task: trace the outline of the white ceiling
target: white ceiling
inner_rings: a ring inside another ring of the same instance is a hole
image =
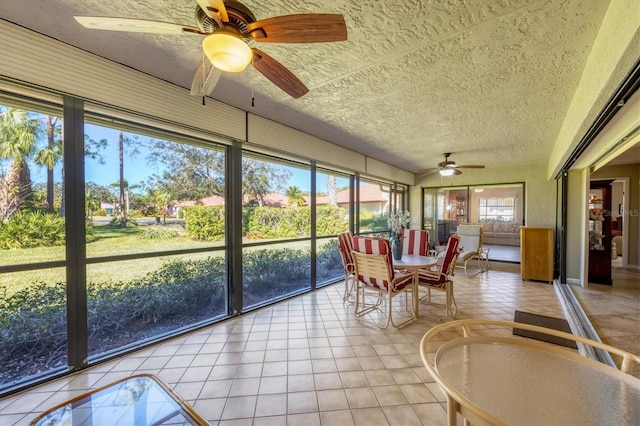
[[[255,44],[291,70],[311,91],[295,101],[250,67],[238,74],[225,74],[212,93],[212,98],[282,123],[412,172],[433,167],[442,160],[442,152],[453,152],[452,160],[460,164],[485,164],[488,168],[504,165],[546,165],[562,123],[571,102],[609,2],[589,0],[331,0],[243,0],[258,19],[297,13],[339,13],[345,16],[349,41],[317,44]],[[201,59],[201,37],[127,33],[84,29],[73,18],[74,14],[152,19],[193,26],[196,0],[1,0],[0,17],[188,89]],[[253,95],[256,107],[250,107]]]

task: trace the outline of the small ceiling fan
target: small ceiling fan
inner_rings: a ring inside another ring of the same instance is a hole
[[[197,27],[158,21],[128,18],[85,16],[75,16],[76,20],[85,27],[91,29],[167,34],[205,36],[203,43],[203,62],[196,72],[191,88],[191,94],[199,96],[209,95],[223,72],[240,72],[250,63],[270,81],[294,98],[299,98],[308,92],[308,88],[287,68],[264,52],[253,46],[254,42],[269,43],[309,43],[342,41],[347,40],[347,33],[344,17],[338,14],[301,14],[287,15],[258,20],[246,6],[236,0],[196,0],[195,19]],[[204,60],[205,55],[209,61]]]
[[[437,172],[442,176],[460,175],[463,172],[459,169],[465,168],[470,169],[480,169],[486,167],[483,165],[456,165],[455,161],[448,160],[452,153],[443,153],[444,161],[439,163],[437,168],[428,169],[423,171],[419,172],[421,176],[425,176]]]

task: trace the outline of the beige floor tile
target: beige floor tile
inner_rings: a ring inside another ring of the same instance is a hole
[[[435,319],[423,317],[401,329],[380,330],[353,319],[353,305],[344,304],[341,298],[342,282],[310,294],[297,297],[99,365],[38,387],[30,391],[0,399],[0,425],[25,424],[39,412],[84,392],[133,374],[148,372],[157,374],[213,424],[298,425],[322,425],[429,424],[446,424],[445,395],[422,366],[419,350],[420,341],[426,330],[440,323]],[[559,317],[564,315],[551,285],[522,281],[518,273],[491,270],[471,280],[456,273],[455,293],[459,308],[458,318],[512,319],[515,309]],[[640,348],[640,296],[639,271],[623,272],[627,284],[617,276],[613,286],[595,286],[574,290],[605,342],[638,353]],[[460,336],[457,332],[448,334],[430,347],[433,352],[446,340]],[[433,307],[423,307],[425,314]],[[640,367],[633,373],[640,375]]]
[[[408,404],[407,399],[401,389],[396,385],[388,385],[386,386],[380,386],[372,388],[380,406],[404,405]]]
[[[345,391],[342,389],[336,389],[332,390],[327,390],[317,391],[318,407],[320,411],[329,411],[344,410],[349,408],[349,404],[346,397]]]
[[[322,426],[356,426],[350,410],[343,410],[341,411],[320,412],[321,422]]]
[[[244,396],[240,397],[231,397],[226,399],[226,403],[220,420],[247,418],[251,418],[254,416],[257,396]]]
[[[397,406],[387,406],[381,407],[390,425],[417,426],[422,426],[422,421],[410,405],[401,405]]]
[[[377,400],[372,388],[368,387],[361,388],[357,388],[345,389],[350,408],[353,409],[365,408],[378,407],[379,405],[378,400]]]
[[[282,393],[280,394],[276,394],[260,395],[258,396],[255,414],[256,417],[270,416],[285,415],[287,412],[287,393]]]
[[[315,391],[310,391],[308,392],[291,392],[287,394],[288,401],[287,402],[287,410],[288,414],[294,414],[316,412],[318,411],[318,405],[317,396]]]
[[[381,408],[370,408],[366,409],[358,409],[352,410],[352,414],[356,426],[384,426],[389,424],[385,417],[384,412]]]

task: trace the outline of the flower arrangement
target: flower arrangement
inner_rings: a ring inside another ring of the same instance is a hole
[[[407,227],[410,220],[410,211],[397,211],[388,215],[387,222],[388,226],[390,230],[390,239],[398,239],[401,237],[400,230],[403,228]]]

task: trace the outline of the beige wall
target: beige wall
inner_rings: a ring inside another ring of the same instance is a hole
[[[586,169],[569,171],[567,182],[567,220],[566,233],[567,245],[566,270],[567,282],[573,284],[582,284],[586,279],[588,269],[585,255],[588,249],[586,237],[587,233],[587,221],[588,213],[587,206],[588,174]]]

